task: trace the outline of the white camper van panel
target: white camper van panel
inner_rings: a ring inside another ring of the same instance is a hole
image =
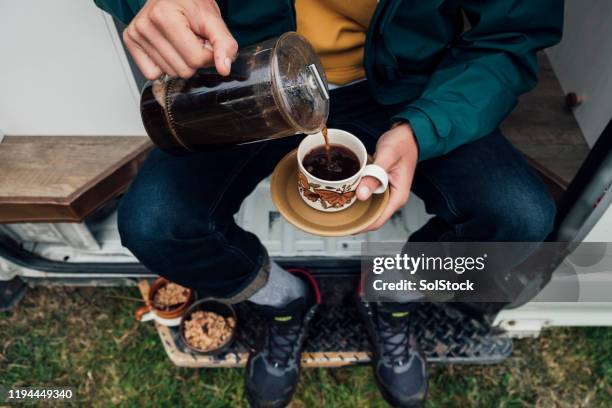
[[[112,19],[91,1],[57,0],[1,0],[0,5],[0,61],[2,73],[0,77],[0,126],[6,135],[107,135],[146,135],[140,120],[138,103],[139,93]]]
[[[574,114],[583,132],[587,142],[591,148],[608,123],[612,114],[612,50],[609,43],[612,36],[612,26],[610,22],[612,14],[612,3],[608,0],[582,0],[580,1],[566,1],[565,24],[563,40],[560,44],[548,50],[548,55],[563,89],[566,93],[575,92],[583,98],[583,103],[574,110]]]

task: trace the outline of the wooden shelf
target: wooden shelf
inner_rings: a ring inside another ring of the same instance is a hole
[[[79,222],[101,205],[125,191],[152,146],[148,137],[95,136],[6,136],[0,145],[0,223],[27,222]]]

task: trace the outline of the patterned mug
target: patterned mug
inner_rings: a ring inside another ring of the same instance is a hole
[[[360,166],[358,171],[352,176],[342,180],[335,181],[323,180],[312,175],[304,168],[303,163],[305,156],[315,148],[324,145],[324,138],[321,132],[312,134],[303,139],[298,148],[297,157],[299,171],[298,178],[298,188],[300,195],[306,204],[317,210],[327,212],[336,212],[349,208],[356,200],[356,188],[363,177],[368,176],[376,178],[382,185],[372,193],[377,194],[384,193],[388,186],[388,175],[382,167],[374,164],[367,164],[368,157],[366,149],[362,142],[355,136],[348,132],[338,129],[328,129],[328,137],[330,145],[340,145],[349,149],[357,156]]]

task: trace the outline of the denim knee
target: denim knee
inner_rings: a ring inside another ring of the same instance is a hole
[[[135,202],[128,198],[122,201],[118,210],[118,228],[121,240],[123,246],[127,248],[142,262],[147,266],[149,259],[158,257],[170,247],[170,243],[174,240],[174,232],[181,228],[180,222],[167,211],[155,206]]]
[[[553,229],[556,212],[555,202],[543,185],[535,183],[513,186],[501,187],[498,193],[479,198],[477,207],[481,221],[488,225],[488,229],[493,235],[489,239],[493,241],[522,242],[539,242],[544,241]]]
[[[204,214],[173,207],[144,202],[136,194],[132,197],[128,194],[119,206],[118,225],[122,243],[128,249],[152,272],[184,286],[198,290],[201,294],[237,301],[245,300],[267,280],[267,254],[256,236],[241,229],[232,222],[226,223],[216,223]]]

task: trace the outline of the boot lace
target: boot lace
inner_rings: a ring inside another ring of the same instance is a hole
[[[270,362],[276,367],[281,366],[287,366],[296,349],[301,328],[299,324],[285,326],[271,323],[268,328],[268,354]]]
[[[377,320],[379,330],[380,342],[382,345],[382,356],[393,364],[397,365],[401,365],[408,359],[410,347],[409,346],[409,318],[399,318],[393,323],[388,322],[386,318],[380,315]]]

